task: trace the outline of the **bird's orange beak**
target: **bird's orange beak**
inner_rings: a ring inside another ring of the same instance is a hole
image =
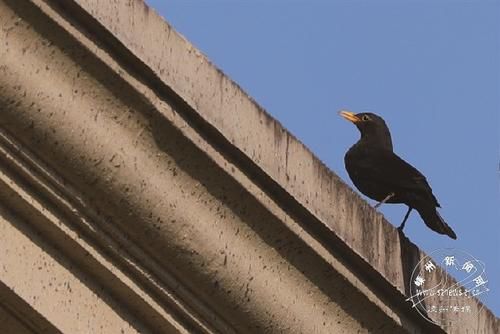
[[[353,112],[348,112],[343,110],[338,113],[344,118],[347,119],[347,120],[352,122],[355,123],[360,121],[360,118],[356,116]]]

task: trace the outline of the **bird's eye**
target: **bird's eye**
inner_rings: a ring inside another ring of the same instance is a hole
[[[367,115],[363,115],[362,117],[362,121],[369,121],[372,119]]]

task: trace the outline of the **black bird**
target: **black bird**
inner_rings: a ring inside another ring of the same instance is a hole
[[[398,230],[402,231],[412,209],[417,210],[425,224],[431,229],[441,234],[445,234],[456,240],[456,235],[439,214],[436,209],[440,206],[425,177],[416,169],[393,152],[391,136],[385,121],[378,115],[371,113],[362,113],[356,114],[346,111],[341,111],[340,115],[355,124],[361,134],[360,140],[349,149],[345,156],[345,167],[352,181],[361,193],[379,202],[375,208],[384,203],[402,203],[408,205],[408,210]]]

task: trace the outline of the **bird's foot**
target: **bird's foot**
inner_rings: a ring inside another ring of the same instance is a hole
[[[400,226],[396,228],[397,231],[400,238],[401,239],[406,239],[406,240],[408,239],[405,234],[403,230],[403,227]]]
[[[412,207],[408,207],[408,211],[407,211],[401,224],[397,229],[402,232],[406,223],[407,220],[413,208]]]
[[[390,199],[396,195],[394,194],[396,193],[392,192],[386,196],[381,202],[377,203],[374,207],[376,209],[381,205],[383,204]]]

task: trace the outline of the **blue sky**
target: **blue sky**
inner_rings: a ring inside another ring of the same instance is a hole
[[[343,164],[344,153],[360,137],[355,127],[338,116],[337,111],[344,108],[357,112],[370,111],[381,115],[390,127],[396,152],[426,175],[442,206],[441,214],[459,236],[455,241],[428,230],[414,211],[405,227],[406,236],[428,253],[441,248],[453,247],[468,252],[485,263],[490,292],[481,298],[496,315],[500,315],[500,146],[500,1],[425,1],[334,1],[188,0],[147,0],[159,13],[307,146],[336,173],[351,185]],[[398,226],[406,210],[404,205],[384,205],[380,209],[389,221]]]

